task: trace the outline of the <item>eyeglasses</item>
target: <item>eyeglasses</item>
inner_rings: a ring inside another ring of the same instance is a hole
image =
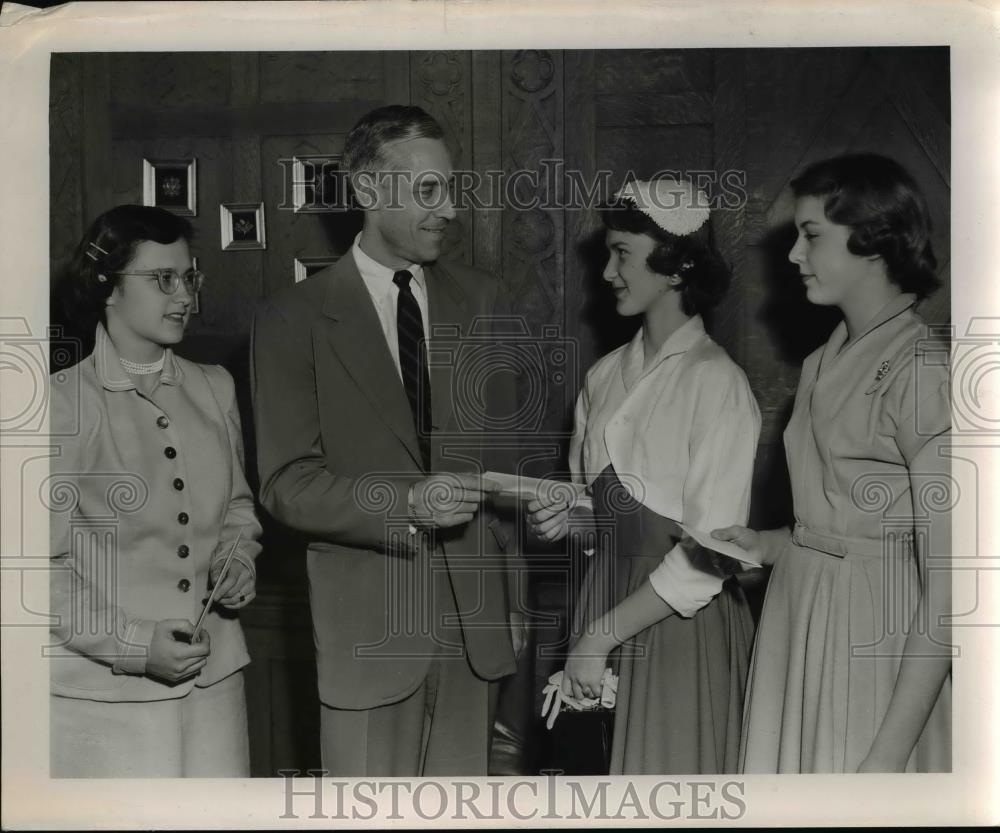
[[[194,269],[189,270],[182,275],[173,269],[156,269],[152,270],[139,270],[129,273],[124,272],[116,273],[122,276],[131,276],[155,278],[161,291],[168,296],[176,293],[182,282],[187,292],[193,295],[199,292],[204,282],[204,275],[201,271]]]

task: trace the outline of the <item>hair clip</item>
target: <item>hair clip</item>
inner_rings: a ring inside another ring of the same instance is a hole
[[[87,245],[91,248],[96,250],[102,255],[108,255],[108,252],[102,248],[94,242],[91,242]],[[93,252],[88,250],[85,254],[95,262],[98,262],[98,257]]]

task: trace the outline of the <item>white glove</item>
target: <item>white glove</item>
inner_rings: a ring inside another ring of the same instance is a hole
[[[601,679],[602,688],[600,698],[575,698],[562,692],[563,671],[561,670],[549,677],[548,683],[543,690],[545,697],[541,712],[542,717],[548,716],[546,723],[547,729],[551,729],[562,707],[566,707],[576,711],[592,710],[598,708],[613,709],[615,705],[618,683],[618,676],[613,674],[610,668],[606,668]]]

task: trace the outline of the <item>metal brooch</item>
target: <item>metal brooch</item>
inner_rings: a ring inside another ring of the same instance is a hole
[[[878,388],[883,379],[887,376],[890,368],[890,362],[885,359],[880,365],[876,373],[874,382],[865,393],[869,395],[875,392]]]

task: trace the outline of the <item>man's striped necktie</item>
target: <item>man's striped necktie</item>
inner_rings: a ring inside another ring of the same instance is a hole
[[[397,303],[397,333],[401,373],[415,426],[424,469],[430,472],[431,391],[424,342],[424,332],[421,312],[410,286],[412,275],[407,269],[395,272],[393,280],[399,289]]]

